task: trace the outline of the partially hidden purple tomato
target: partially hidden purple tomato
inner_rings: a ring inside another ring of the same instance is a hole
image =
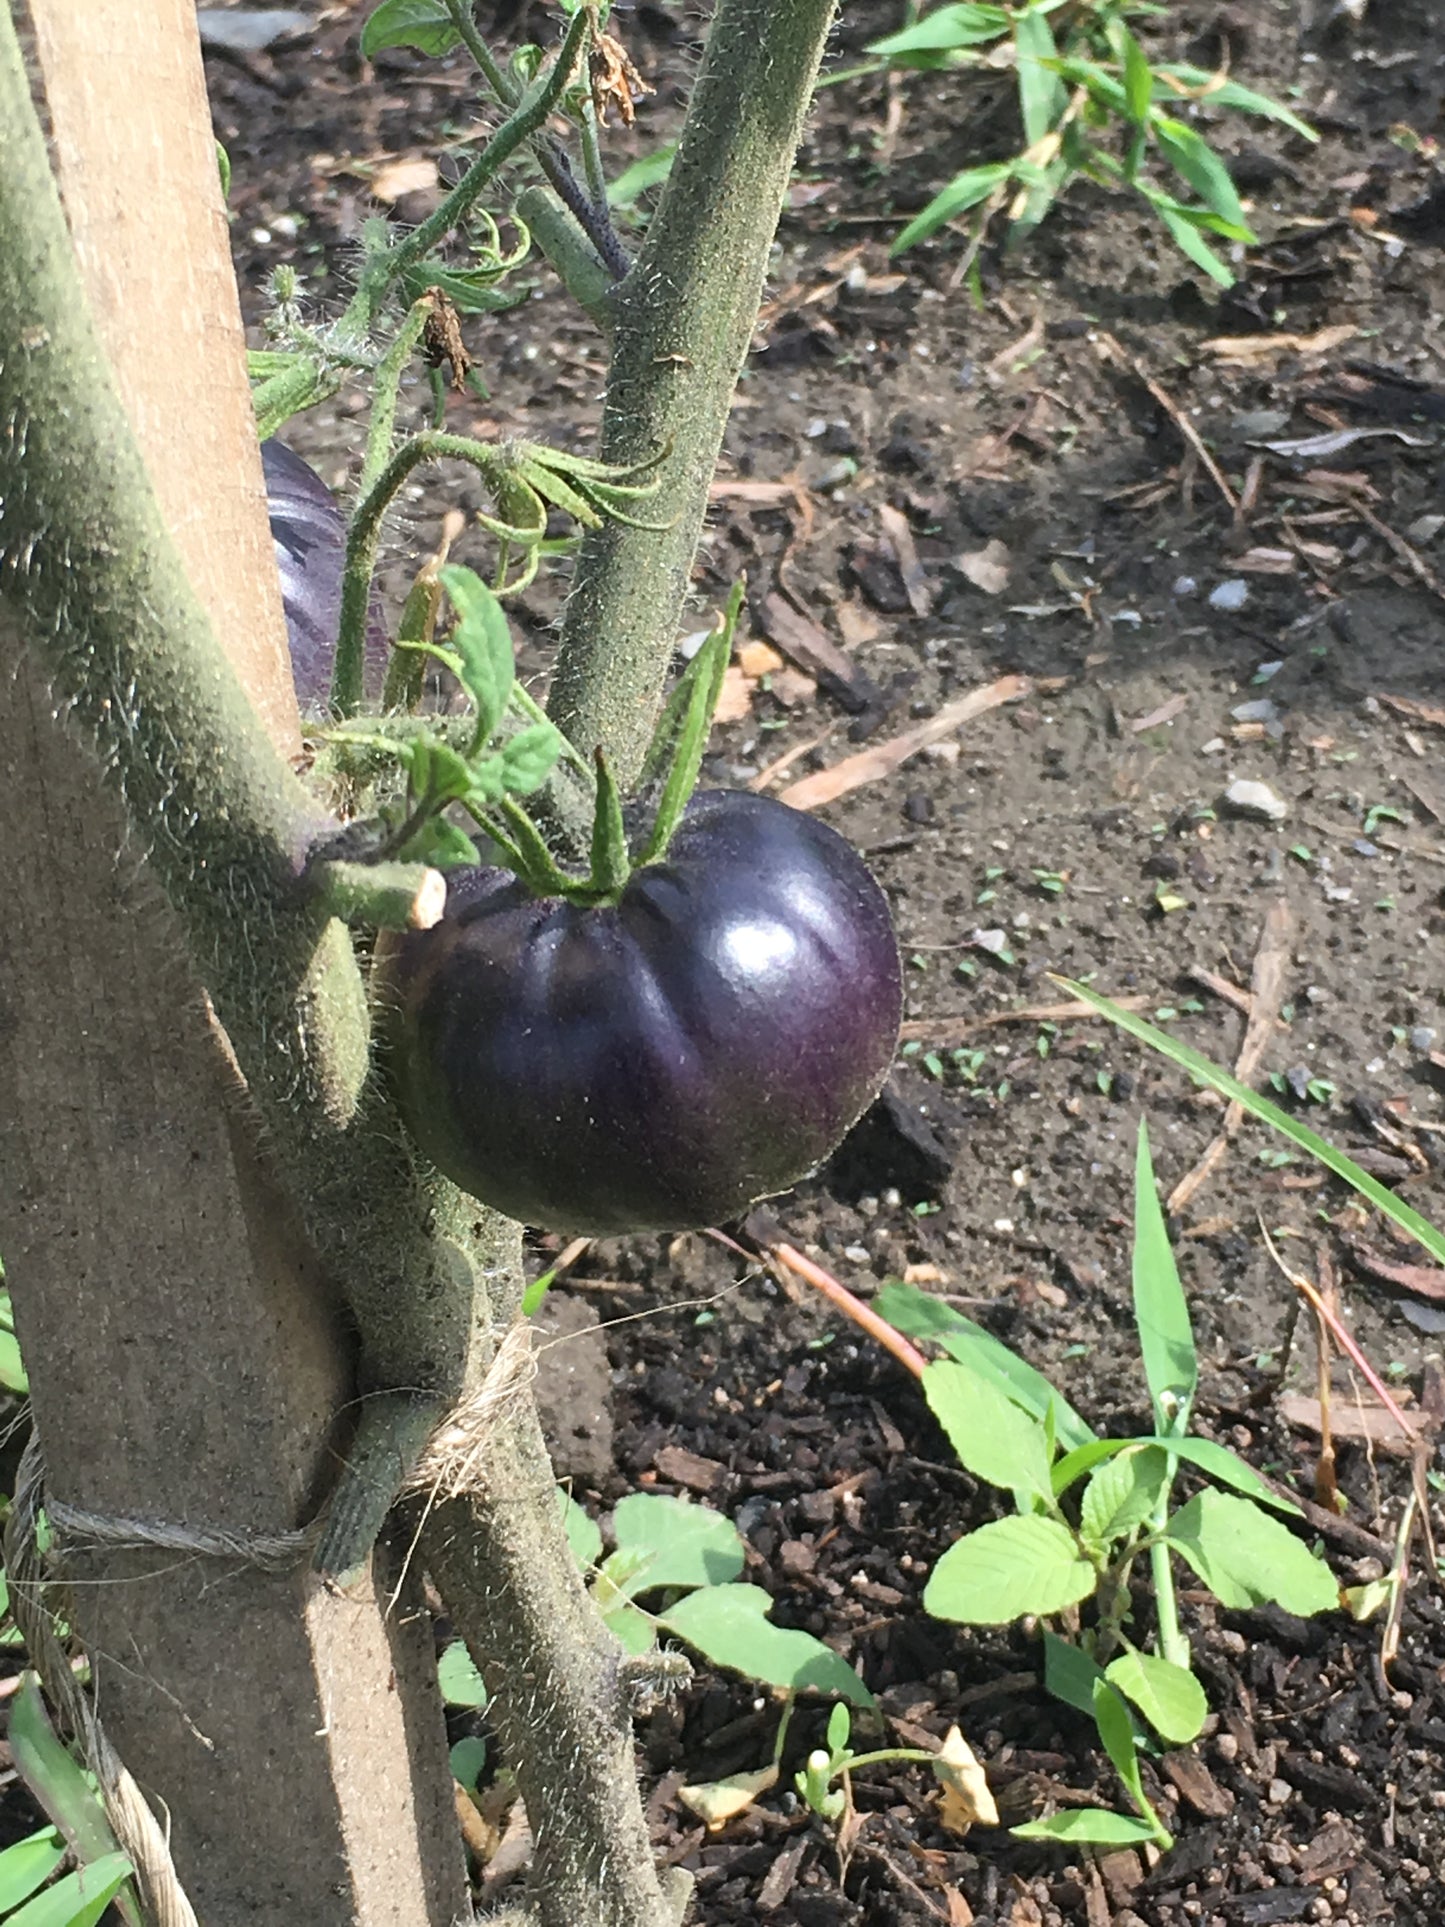
[[[323,709],[329,696],[339,625],[347,522],[342,506],[315,470],[284,443],[272,438],[261,444],[269,516],[281,586],[297,700],[305,711]],[[378,691],[385,668],[386,639],[373,611],[366,640],[367,688]]]
[[[533,895],[507,871],[453,871],[444,918],[434,929],[396,939],[382,967],[395,1089],[411,1134],[436,1167],[476,1198],[527,1224],[600,1235],[725,1223],[803,1176],[833,1149],[880,1089],[897,1045],[902,997],[899,953],[885,896],[860,857],[838,834],[809,816],[748,792],[714,791],[694,795],[662,861],[633,871],[617,903],[594,908]]]

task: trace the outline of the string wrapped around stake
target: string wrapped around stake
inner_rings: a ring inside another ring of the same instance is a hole
[[[483,1469],[494,1432],[525,1397],[536,1374],[537,1365],[532,1343],[533,1328],[528,1320],[519,1318],[508,1330],[478,1387],[466,1396],[438,1424],[408,1480],[407,1490],[425,1494],[431,1503],[453,1499],[478,1489],[486,1483]]]
[[[20,1463],[12,1508],[3,1539],[12,1615],[24,1641],[31,1666],[37,1671],[62,1723],[76,1740],[98,1784],[105,1813],[118,1844],[133,1864],[148,1916],[158,1927],[200,1927],[177,1874],[163,1827],[106,1736],[90,1698],[75,1677],[44,1600],[45,1582],[36,1528],[43,1501],[45,1470],[37,1433],[33,1431]],[[94,1526],[136,1528],[135,1521],[98,1521],[84,1511],[52,1504],[45,1507],[47,1520],[60,1531],[57,1513],[66,1513],[81,1527],[76,1539],[83,1539],[89,1525],[92,1543],[136,1543],[136,1532],[123,1540],[95,1534]],[[141,1543],[159,1543],[150,1536]]]

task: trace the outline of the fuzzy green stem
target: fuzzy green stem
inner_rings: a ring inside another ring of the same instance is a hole
[[[540,132],[570,85],[590,30],[586,14],[580,11],[571,21],[553,66],[522,98],[458,183],[428,219],[368,267],[341,323],[343,331],[365,332],[369,328],[388,292],[402,274],[461,224],[490,181],[520,147]]]
[[[610,332],[613,319],[613,298],[616,280],[577,217],[548,189],[535,184],[518,195],[515,212],[526,223],[538,248],[551,264],[571,296],[605,334]]]
[[[377,548],[385,512],[413,470],[425,461],[450,458],[467,461],[489,478],[495,477],[500,457],[496,448],[465,437],[426,430],[404,443],[385,465],[355,507],[349,524],[343,572],[339,628],[330,701],[330,713],[339,720],[355,714],[361,705],[364,693],[365,634]]]
[[[412,305],[399,331],[376,370],[365,457],[357,491],[363,499],[373,487],[392,452],[396,413],[402,376],[436,306],[430,296],[423,296]]]
[[[568,607],[550,707],[553,717],[584,753],[604,745],[623,787],[631,787],[642,762],[688,594],[711,481],[734,390],[755,323],[770,250],[835,0],[719,0],[675,162],[637,263],[615,293],[617,318],[600,451],[608,461],[633,463],[668,446],[658,519],[671,518],[666,529],[645,530],[609,525],[586,535]]]
[[[496,98],[507,108],[515,107],[519,91],[495,57],[475,26],[472,0],[446,0],[447,10],[453,25]]]
[[[1190,1645],[1180,1625],[1171,1550],[1166,1538],[1173,1481],[1178,1462],[1171,1454],[1168,1473],[1160,1496],[1147,1522],[1152,1541],[1149,1552],[1158,1627],[1160,1657],[1189,1671],[1191,1664]]]
[[[318,901],[331,914],[345,922],[371,928],[425,930],[435,926],[445,907],[446,885],[443,873],[426,865],[395,862],[361,863],[338,861],[314,863],[307,874]]]

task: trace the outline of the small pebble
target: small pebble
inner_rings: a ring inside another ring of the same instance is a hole
[[[1355,853],[1363,858],[1376,858],[1381,854],[1379,846],[1368,839],[1362,838],[1353,839],[1352,846]]]
[[[1260,664],[1255,672],[1254,681],[1260,683],[1271,680],[1284,666],[1284,659]]]
[[[1239,722],[1255,722],[1267,724],[1278,720],[1280,712],[1277,705],[1272,699],[1262,698],[1248,701],[1235,706],[1230,712],[1233,719]]]
[[[871,1254],[867,1247],[857,1244],[852,1244],[844,1247],[843,1256],[852,1263],[859,1264],[866,1264],[871,1262]]]
[[[1218,611],[1233,612],[1243,609],[1249,597],[1249,586],[1242,578],[1232,578],[1221,583],[1208,595],[1208,606]]]
[[[1188,599],[1196,595],[1198,590],[1198,584],[1195,578],[1187,575],[1180,575],[1172,585],[1172,594],[1179,599]]]
[[[1411,1049],[1421,1053],[1428,1052],[1433,1048],[1437,1034],[1435,1029],[1429,1026],[1420,1025],[1412,1028],[1409,1035]]]
[[[1275,1778],[1270,1781],[1268,1792],[1268,1798],[1270,1805],[1281,1806],[1287,1803],[1292,1796],[1292,1788],[1288,1782],[1279,1778]]]
[[[1289,812],[1288,805],[1265,783],[1244,779],[1236,779],[1229,784],[1222,799],[1225,805],[1236,813],[1275,823],[1285,820]]]

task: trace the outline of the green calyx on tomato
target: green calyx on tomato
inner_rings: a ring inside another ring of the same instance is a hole
[[[436,660],[451,672],[472,706],[471,729],[451,736],[413,717],[370,719],[329,731],[329,739],[353,752],[370,751],[398,767],[406,778],[403,797],[385,807],[375,827],[374,859],[425,863],[443,870],[489,862],[513,872],[534,895],[588,906],[618,902],[634,867],[661,862],[696,785],[743,598],[739,584],[717,625],[689,664],[663,710],[644,765],[643,787],[659,799],[645,834],[634,854],[616,782],[600,749],[591,768],[517,681],[512,641],[502,604],[472,570],[454,564],[433,569],[426,586],[443,593],[455,616],[444,643],[431,640],[423,623],[404,624],[395,659]],[[564,760],[592,791],[590,865],[583,875],[563,867],[522,800],[544,788]],[[419,694],[420,677],[398,673],[389,684]],[[471,820],[465,828],[455,819],[458,810]]]

